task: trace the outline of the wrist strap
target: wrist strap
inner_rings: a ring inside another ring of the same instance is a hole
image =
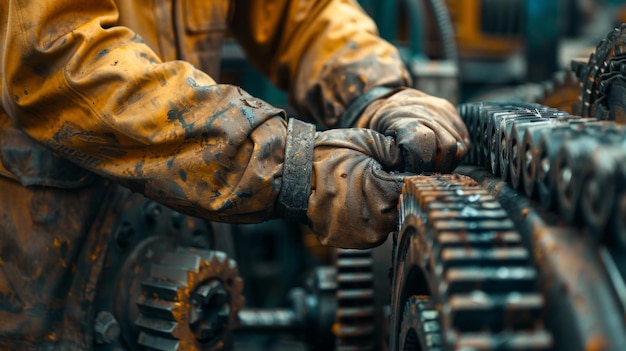
[[[359,97],[352,102],[337,124],[337,128],[351,128],[355,126],[359,118],[371,102],[386,97],[399,90],[399,88],[381,87],[376,87],[359,96]]]
[[[284,166],[283,171],[282,183],[278,198],[278,211],[282,218],[299,222],[306,222],[306,213],[308,206],[308,201],[311,191],[312,167],[315,132],[315,125],[307,123],[291,118],[288,123]]]

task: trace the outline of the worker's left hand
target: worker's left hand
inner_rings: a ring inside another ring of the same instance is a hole
[[[405,162],[405,171],[417,173],[428,172],[450,172],[458,165],[470,147],[468,132],[455,107],[447,100],[431,96],[414,89],[407,88],[396,93],[387,98],[374,101],[366,108],[357,125],[361,127],[366,127],[395,138],[398,146],[402,149]]]

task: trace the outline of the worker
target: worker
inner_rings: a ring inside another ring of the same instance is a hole
[[[247,223],[283,217],[309,224],[324,245],[361,248],[379,245],[394,228],[397,218],[397,202],[405,172],[451,171],[468,149],[467,132],[451,103],[410,88],[411,82],[395,48],[378,37],[374,23],[353,0],[153,0],[149,1],[79,0],[8,0],[0,3],[1,71],[0,144],[0,349],[81,350],[91,347],[83,312],[69,311],[68,305],[85,307],[89,298],[67,293],[80,271],[88,268],[76,265],[76,259],[92,237],[92,226],[108,224],[99,217],[108,194],[120,185],[180,212],[213,221]],[[238,40],[252,62],[279,87],[286,90],[298,117],[288,119],[285,111],[253,97],[239,87],[216,83],[222,42],[227,29]],[[326,131],[316,131],[313,122]]]

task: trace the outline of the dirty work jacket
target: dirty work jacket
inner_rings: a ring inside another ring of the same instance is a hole
[[[377,37],[375,25],[352,0],[8,0],[0,2],[0,215],[0,348],[31,347],[39,350],[61,345],[66,349],[88,349],[91,344],[89,299],[95,287],[76,281],[97,274],[97,267],[78,274],[85,267],[76,264],[90,232],[88,220],[98,214],[84,205],[95,198],[75,189],[91,188],[103,178],[124,185],[181,212],[211,220],[233,222],[256,222],[275,216],[274,203],[280,188],[286,129],[285,112],[251,96],[239,87],[216,84],[219,50],[225,30],[230,29],[254,64],[278,86],[289,91],[290,101],[302,118],[331,128],[353,100],[374,86],[405,86],[410,82],[394,48]],[[94,267],[101,261],[101,250],[94,253]],[[66,305],[83,306],[67,310]]]

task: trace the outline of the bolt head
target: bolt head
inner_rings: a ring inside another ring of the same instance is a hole
[[[113,315],[113,314],[107,311],[100,311],[96,316],[94,322],[94,339],[97,344],[109,344],[114,342],[118,340],[121,334],[121,330],[118,322]]]

